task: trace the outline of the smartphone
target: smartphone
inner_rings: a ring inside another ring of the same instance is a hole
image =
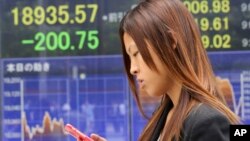
[[[70,124],[66,124],[65,126],[65,130],[70,134],[77,139],[80,139],[82,141],[95,141],[83,133],[81,132],[76,128],[72,125]]]

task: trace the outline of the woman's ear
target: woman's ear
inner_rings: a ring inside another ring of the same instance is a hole
[[[168,32],[171,43],[171,46],[174,50],[176,48],[177,44],[177,38],[176,34],[173,30],[169,30]]]

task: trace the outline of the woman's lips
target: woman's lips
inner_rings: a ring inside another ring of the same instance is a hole
[[[144,81],[140,79],[138,79],[137,82],[140,88],[142,88],[144,84]]]

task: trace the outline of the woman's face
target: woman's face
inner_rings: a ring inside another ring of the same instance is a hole
[[[148,47],[149,51],[150,54],[158,70],[158,72],[149,68],[144,61],[134,41],[131,37],[131,36],[126,33],[125,33],[123,37],[124,38],[125,48],[127,53],[130,58],[131,63],[130,68],[130,73],[134,76],[135,76],[139,88],[146,92],[148,95],[153,96],[160,96],[167,93],[167,92],[173,87],[174,83],[173,79],[170,78],[168,73],[167,73],[165,65],[164,65],[156,54],[151,47]]]

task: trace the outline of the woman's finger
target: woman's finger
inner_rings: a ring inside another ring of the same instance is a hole
[[[108,141],[106,139],[96,134],[91,134],[90,138],[91,137],[94,141]]]

